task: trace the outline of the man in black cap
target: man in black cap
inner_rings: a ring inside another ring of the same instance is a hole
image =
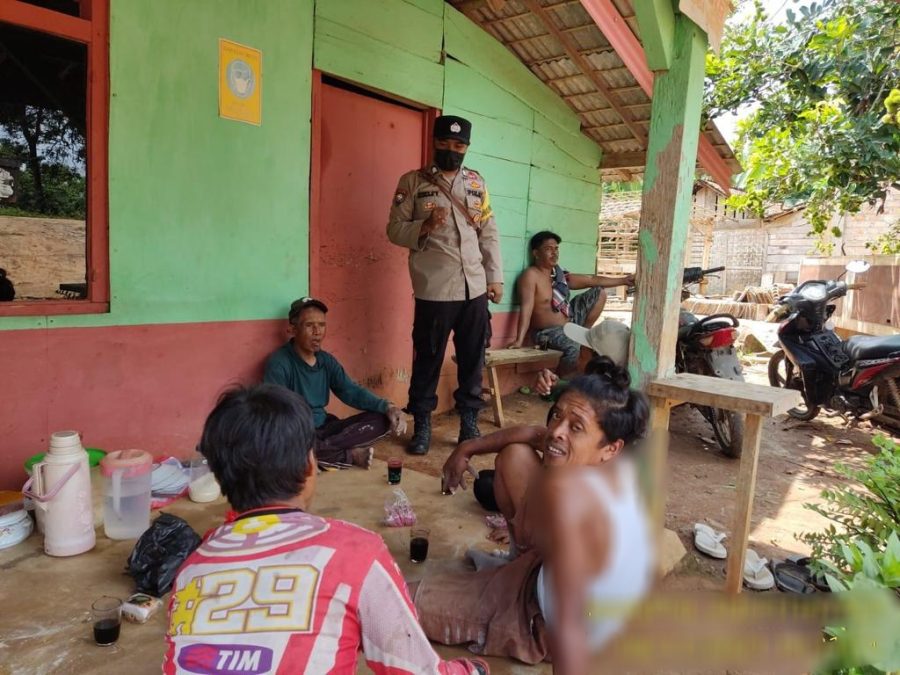
[[[304,398],[312,410],[317,438],[315,452],[320,464],[353,465],[369,468],[374,450],[369,445],[388,432],[403,433],[406,423],[402,410],[354,382],[346,373],[335,357],[321,349],[326,333],[326,306],[321,300],[305,297],[293,302],[288,315],[290,340],[270,355],[265,366],[264,381],[290,389]],[[331,392],[347,405],[365,412],[342,420],[326,412]]]
[[[490,318],[488,300],[499,304],[503,293],[503,279],[498,232],[484,179],[477,172],[461,165],[470,142],[471,122],[458,116],[441,116],[434,123],[434,162],[427,167],[406,173],[401,177],[393,200],[387,232],[391,241],[410,250],[409,267],[415,299],[413,335],[414,355],[407,410],[414,415],[415,431],[407,452],[414,454],[428,453],[431,435],[431,414],[437,405],[436,390],[449,336],[453,331],[458,371],[458,388],[453,395],[461,418],[458,442],[479,436],[477,414],[482,405],[482,374],[485,348],[490,336]]]

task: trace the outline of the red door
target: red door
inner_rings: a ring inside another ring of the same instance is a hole
[[[414,306],[407,265],[408,251],[390,243],[385,232],[389,211],[399,176],[421,166],[428,113],[324,83],[317,90],[314,115],[313,214],[310,240],[311,290],[329,306],[325,350],[335,355],[352,379],[403,407],[406,403],[412,352],[411,332]],[[334,403],[330,408],[341,417],[349,410]]]

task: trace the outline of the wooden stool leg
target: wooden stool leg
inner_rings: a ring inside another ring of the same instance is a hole
[[[737,594],[741,591],[744,560],[747,549],[756,479],[757,468],[763,418],[759,415],[747,414],[745,424],[742,452],[736,488],[736,508],[732,529],[730,550],[727,561],[727,570],[725,592]]]
[[[498,372],[496,367],[488,367],[490,381],[490,385],[492,390],[492,404],[494,415],[495,425],[501,428],[504,426],[504,420]]]
[[[665,478],[668,446],[669,441],[668,437],[669,419],[671,407],[671,401],[655,397],[650,397],[650,438],[647,445],[650,479],[650,512],[653,523],[657,526],[660,536],[664,527],[666,498],[667,494]]]

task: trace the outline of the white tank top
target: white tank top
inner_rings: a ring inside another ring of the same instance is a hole
[[[595,651],[605,645],[623,626],[631,610],[649,589],[653,575],[652,537],[644,508],[639,493],[633,464],[622,457],[618,463],[619,492],[614,494],[609,484],[598,472],[584,471],[583,479],[593,490],[606,509],[610,526],[610,545],[608,565],[588,583],[586,605],[589,615],[587,621],[589,647]],[[543,565],[539,572],[536,589],[537,599],[546,624],[552,627],[554,598],[550,579]]]

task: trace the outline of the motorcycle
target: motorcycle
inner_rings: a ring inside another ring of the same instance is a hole
[[[801,392],[804,404],[788,411],[793,418],[807,421],[815,418],[823,407],[864,420],[877,418],[881,421],[896,424],[900,418],[900,334],[882,337],[854,336],[844,341],[835,333],[830,319],[836,308],[832,301],[846,295],[849,290],[861,289],[866,285],[841,281],[837,280],[813,280],[805,282],[778,300],[778,306],[770,313],[768,321],[780,321],[778,332],[780,349],[771,357],[768,366],[769,381],[772,386],[795,389]],[[850,261],[845,270],[863,274],[870,265],[862,261]]]
[[[700,319],[686,310],[680,309],[675,365],[676,371],[734,380],[743,381],[742,368],[734,347],[738,334],[739,320],[730,314],[714,314]],[[717,442],[725,455],[734,458],[740,457],[743,440],[744,416],[735,412],[707,406],[694,406],[711,425]],[[702,282],[706,276],[722,271],[726,267],[717,267],[703,270],[699,266],[684,269],[683,278],[682,301],[691,296],[686,287]]]

